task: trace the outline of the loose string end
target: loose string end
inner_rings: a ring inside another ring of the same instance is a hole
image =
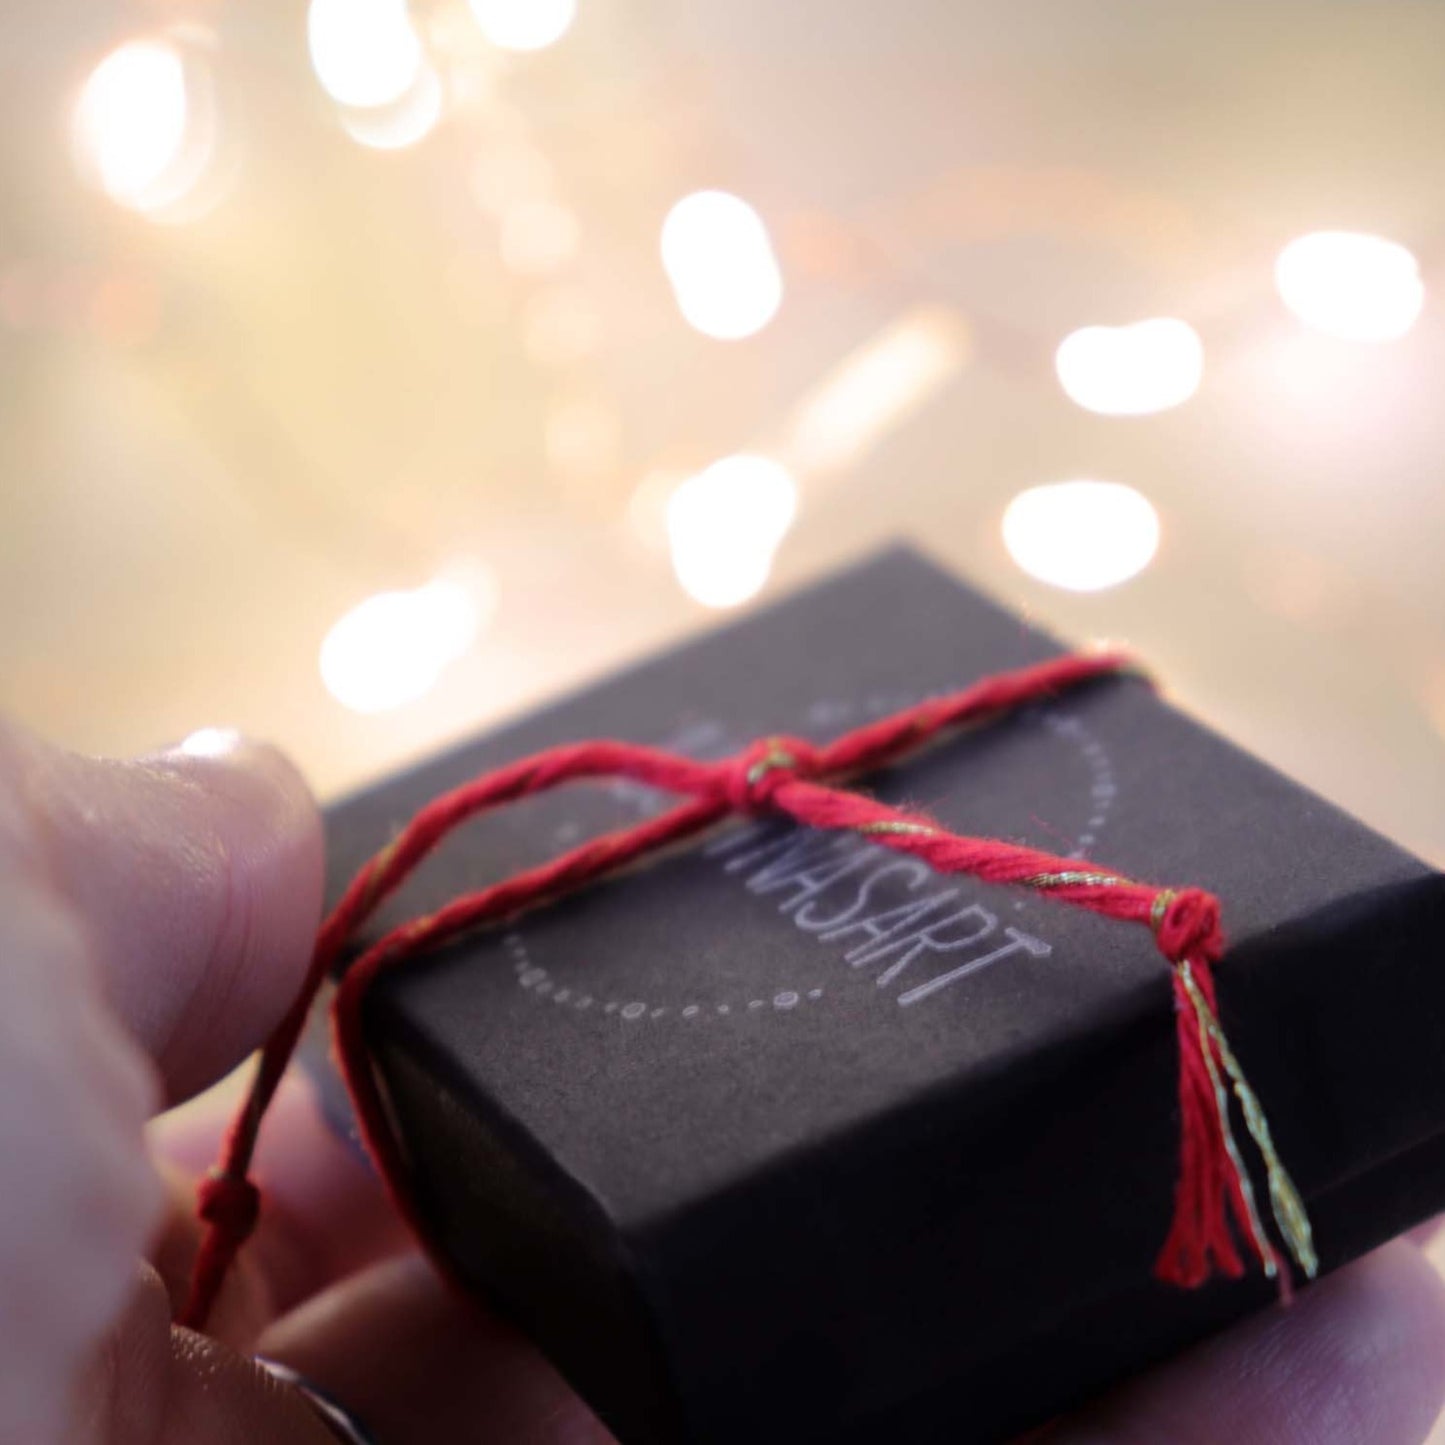
[[[1179,1056],[1180,1166],[1173,1223],[1155,1266],[1156,1277],[1183,1288],[1196,1288],[1217,1273],[1236,1279],[1243,1271],[1234,1240],[1235,1229],[1247,1240],[1265,1276],[1277,1281],[1281,1302],[1288,1304],[1294,1295],[1290,1267],[1268,1236],[1256,1200],[1255,1190],[1232,1127],[1230,1092],[1238,1102],[1246,1127],[1265,1165],[1272,1218],[1290,1259],[1305,1277],[1313,1280],[1319,1269],[1308,1211],[1275,1146],[1265,1113],[1218,1021],[1210,965],[1224,950],[1214,900],[1192,889],[1180,894],[1166,888],[1155,896],[1149,918],[1160,947],[1173,966]]]
[[[205,1225],[191,1277],[187,1298],[176,1318],[178,1324],[197,1331],[205,1327],[222,1286],[240,1250],[254,1231],[261,1212],[261,1191],[245,1173],[235,1173],[216,1166],[202,1179],[197,1188],[197,1215]]]

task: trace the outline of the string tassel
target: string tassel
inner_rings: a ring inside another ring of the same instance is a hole
[[[1236,1231],[1252,1250],[1265,1276],[1277,1280],[1283,1299],[1291,1297],[1291,1278],[1262,1222],[1251,1177],[1240,1150],[1231,1119],[1230,1085],[1265,1165],[1276,1226],[1295,1264],[1309,1278],[1318,1270],[1308,1219],[1299,1195],[1276,1152],[1264,1113],[1219,1023],[1212,969],[1225,950],[1217,900],[1198,889],[1157,892],[1149,914],[1160,950],[1172,965],[1179,1061],[1180,1163],[1174,1222],[1156,1264],[1156,1277],[1184,1287],[1196,1287],[1214,1272],[1237,1278],[1244,1270],[1234,1239]]]

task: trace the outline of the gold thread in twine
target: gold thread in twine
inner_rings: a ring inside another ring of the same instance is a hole
[[[1253,1184],[1238,1148],[1229,1117],[1229,1101],[1214,1058],[1210,1041],[1213,1036],[1205,1019],[1207,1005],[1193,978],[1189,965],[1187,961],[1178,965],[1178,972],[1193,1006],[1202,1052],[1212,1087],[1223,1140],[1239,1181],[1250,1231],[1262,1259],[1266,1276],[1273,1279],[1278,1273],[1277,1255],[1265,1232],[1258,1210]]]
[[[406,928],[407,937],[414,938],[426,935],[435,926],[435,914],[426,914],[412,921]]]
[[[1155,895],[1150,912],[1150,925],[1156,936],[1162,927],[1168,909],[1177,896],[1176,890],[1169,888],[1163,888]]]
[[[769,739],[770,750],[750,767],[746,775],[746,779],[749,785],[754,785],[769,772],[781,768],[791,768],[796,766],[796,758],[775,740]]]
[[[384,876],[400,844],[401,838],[398,834],[373,856],[368,866],[368,873],[365,894],[365,906],[368,908],[374,903]]]
[[[1308,1214],[1296,1187],[1278,1155],[1262,1105],[1247,1080],[1218,1020],[1185,962],[1181,967],[1181,977],[1199,1020],[1206,1058],[1213,1076],[1214,1068],[1207,1042],[1212,1040],[1231,1080],[1248,1128],[1266,1164],[1272,1210],[1277,1225],[1295,1261],[1308,1278],[1314,1278],[1320,1269]]]
[[[1022,880],[1023,885],[1037,889],[1047,889],[1070,886],[1125,886],[1129,881],[1117,876],[1096,872],[1071,870],[1062,872],[1037,874]]]
[[[863,834],[874,834],[932,836],[939,831],[926,825],[902,821],[882,820],[858,825],[854,831]]]

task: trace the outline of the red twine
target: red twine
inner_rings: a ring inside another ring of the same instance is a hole
[[[261,1122],[296,1048],[317,993],[365,922],[450,832],[478,814],[578,779],[623,778],[689,799],[660,817],[595,838],[538,867],[454,900],[436,912],[393,929],[361,953],[339,982],[332,1008],[335,1050],[365,1144],[409,1224],[423,1235],[406,1186],[406,1170],[362,1036],[362,1002],[374,978],[456,935],[542,905],[740,813],[774,812],[813,828],[850,831],[922,860],[937,872],[967,874],[985,882],[1028,887],[1112,919],[1147,924],[1173,970],[1179,1056],[1180,1158],[1173,1223],[1155,1268],[1161,1280],[1196,1287],[1216,1272],[1236,1278],[1244,1271],[1237,1236],[1287,1294],[1288,1272],[1265,1232],[1230,1122],[1232,1092],[1268,1171],[1270,1203],[1279,1232],[1300,1269],[1312,1276],[1316,1266],[1303,1206],[1275,1152],[1265,1117],[1218,1023],[1211,969],[1225,949],[1218,901],[1200,889],[1164,889],[1016,844],[952,834],[932,820],[825,782],[863,775],[909,754],[944,731],[993,717],[1131,667],[1120,655],[1066,657],[982,680],[968,689],[874,721],[821,746],[793,736],[763,739],[723,762],[705,762],[623,742],[593,741],[553,748],[482,776],[434,800],[360,870],[320,931],[308,974],[295,1002],[262,1051],[248,1098],[227,1132],[218,1164],[201,1186],[199,1213],[206,1225],[180,1322],[201,1329],[241,1246],[255,1227],[261,1201],[248,1176]]]

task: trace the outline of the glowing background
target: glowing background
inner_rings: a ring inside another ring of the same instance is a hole
[[[230,725],[276,737],[328,794],[902,534],[1065,635],[1124,639],[1151,660],[1177,697],[1386,831],[1445,861],[1445,412],[1438,137],[1445,126],[1445,7],[1240,0],[1186,7],[1103,4],[829,0],[343,0],[168,0],[65,7],[28,0],[7,7],[0,249],[0,706],[80,747],[119,752]]]

